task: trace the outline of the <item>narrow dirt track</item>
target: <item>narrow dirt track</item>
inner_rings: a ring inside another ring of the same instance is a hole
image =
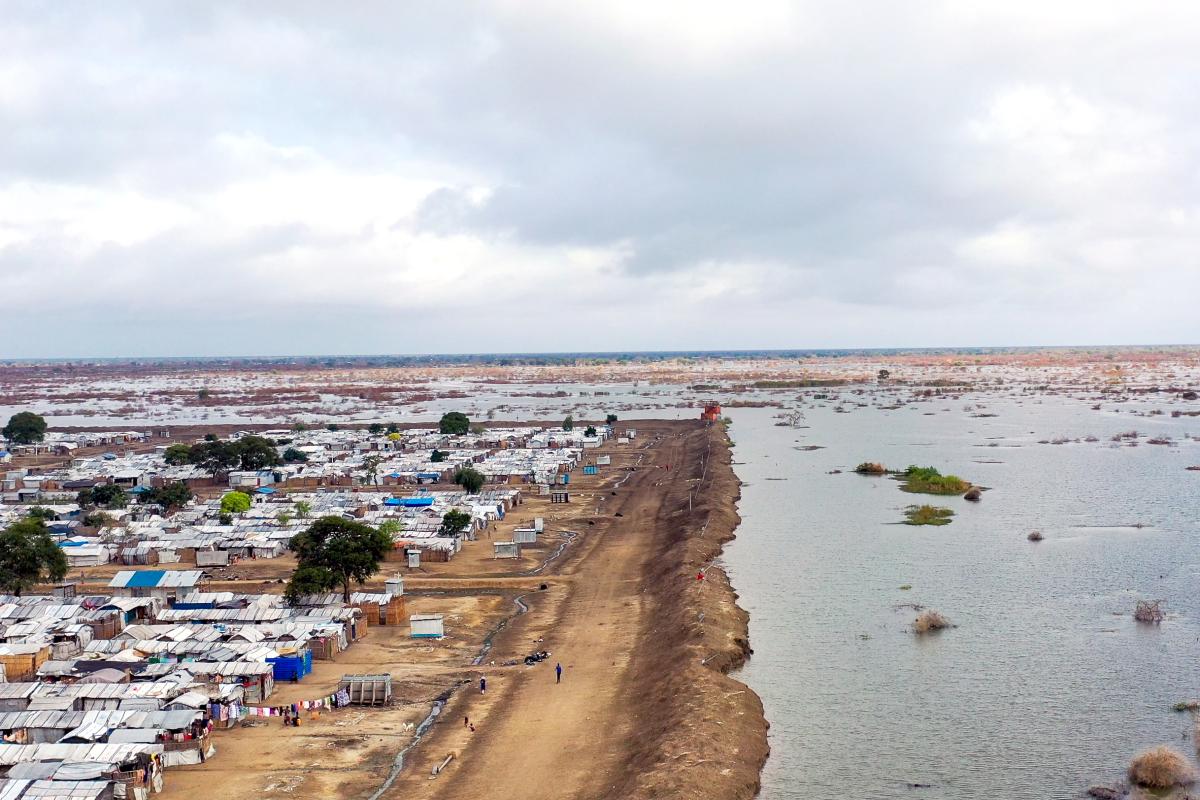
[[[642,579],[654,552],[653,537],[660,534],[659,509],[666,495],[688,491],[686,471],[657,469],[657,464],[682,464],[686,442],[698,447],[702,434],[693,433],[680,437],[671,435],[646,453],[641,466],[606,505],[605,514],[622,513],[567,570],[571,577],[555,619],[546,627],[545,645],[554,655],[545,668],[489,671],[489,679],[503,695],[453,765],[430,786],[427,776],[421,778],[428,796],[441,799],[522,796],[534,790],[539,800],[600,797],[610,790],[625,753],[636,711],[623,696],[628,686],[630,661],[646,622]],[[456,717],[479,714],[472,709],[488,700],[473,687],[455,707]],[[392,798],[407,795],[415,787],[408,780],[391,792]],[[553,664],[556,660],[564,666],[562,685],[555,683]],[[514,625],[509,638],[522,636],[521,625]],[[546,612],[535,605],[530,618]]]

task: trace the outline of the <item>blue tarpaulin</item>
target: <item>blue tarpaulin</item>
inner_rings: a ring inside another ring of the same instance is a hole
[[[276,681],[288,680],[286,681],[300,680],[312,672],[312,651],[306,651],[302,656],[283,656],[266,659],[268,663],[273,663],[273,676]]]
[[[147,571],[138,571],[133,573],[124,585],[127,587],[156,587],[165,574],[165,570],[151,570]]]
[[[406,507],[425,507],[432,506],[434,502],[434,498],[431,496],[420,496],[416,497],[402,498],[401,504]]]

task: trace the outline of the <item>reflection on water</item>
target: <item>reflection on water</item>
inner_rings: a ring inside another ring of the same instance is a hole
[[[744,520],[725,557],[750,619],[754,657],[740,676],[764,698],[773,752],[764,775],[762,798],[1079,798],[1090,784],[1119,779],[1136,751],[1163,742],[1194,755],[1190,715],[1171,712],[1174,702],[1200,696],[1200,474],[1183,469],[1200,461],[1200,442],[1182,441],[1186,432],[1200,433],[1197,419],[1139,419],[1140,430],[1172,435],[1178,446],[1117,447],[1108,439],[1131,426],[1125,415],[1095,412],[1064,399],[1047,398],[1044,404],[992,403],[998,417],[981,419],[954,409],[927,416],[912,407],[837,414],[825,408],[808,411],[807,429],[777,428],[770,409],[734,409],[735,468],[745,485],[739,511]],[[956,497],[929,499],[958,512],[946,527],[895,526],[905,505],[925,497],[903,494],[892,480],[848,473],[863,460],[936,466],[992,488],[977,505]],[[958,628],[918,639],[905,629],[915,615],[899,603],[921,603],[946,613]],[[1171,615],[1162,626],[1140,626],[1131,619],[1135,599],[1164,598]],[[1036,443],[1055,434],[1098,437],[1096,442],[1056,446]],[[1033,544],[1026,536],[1042,530],[1046,540]]]

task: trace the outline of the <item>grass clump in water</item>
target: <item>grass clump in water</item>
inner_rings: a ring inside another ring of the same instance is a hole
[[[1156,624],[1160,623],[1165,619],[1166,613],[1162,606],[1162,600],[1156,600],[1152,601],[1146,600],[1138,600],[1135,607],[1134,618],[1139,622],[1151,624]]]
[[[911,525],[934,525],[938,526],[950,524],[954,513],[951,509],[926,505],[912,505],[905,510],[906,519],[904,524]]]
[[[914,621],[912,629],[915,634],[921,635],[940,630],[952,627],[950,620],[939,612],[931,609],[928,609],[921,612]]]
[[[1177,712],[1184,712],[1189,711],[1193,712],[1200,711],[1200,701],[1194,700],[1189,701],[1182,701],[1177,703],[1173,706],[1173,710]]]
[[[854,471],[858,474],[867,475],[883,475],[888,473],[889,471],[883,464],[875,462],[863,462],[856,467]]]
[[[1177,751],[1165,745],[1161,745],[1139,754],[1130,765],[1128,774],[1131,781],[1139,786],[1152,789],[1169,789],[1194,783],[1196,779],[1195,771],[1184,756]]]
[[[902,489],[906,492],[942,495],[962,495],[972,488],[971,483],[953,475],[942,475],[935,467],[920,467],[911,464],[900,476],[903,482]]]

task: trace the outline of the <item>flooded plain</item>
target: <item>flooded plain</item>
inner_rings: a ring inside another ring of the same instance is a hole
[[[763,777],[762,798],[1077,798],[1092,784],[1117,782],[1137,751],[1165,742],[1194,757],[1192,715],[1171,710],[1176,701],[1200,697],[1200,473],[1184,469],[1200,462],[1200,419],[1153,413],[1153,407],[1095,409],[1078,399],[1049,396],[988,400],[985,411],[940,399],[890,410],[858,407],[840,414],[828,403],[806,409],[798,427],[778,427],[774,409],[732,410],[735,469],[745,484],[739,510],[743,521],[724,557],[749,618],[753,658],[740,676],[763,698],[773,751]],[[864,477],[851,472],[862,461],[935,466],[989,488],[980,502],[906,493],[889,477]],[[951,507],[957,515],[947,527],[899,526],[904,507],[915,502]],[[957,627],[922,637],[909,630],[916,613],[910,603],[946,614]],[[1163,599],[1169,615],[1161,625],[1141,625],[1131,618],[1137,599]],[[1135,427],[1138,439],[1111,440]],[[1039,543],[1026,538],[1035,529],[1045,536]],[[1172,444],[1147,444],[1167,436]]]

